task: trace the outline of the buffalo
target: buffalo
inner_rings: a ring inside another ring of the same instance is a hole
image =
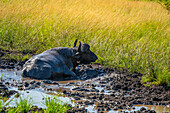
[[[79,65],[80,64],[88,64],[92,62],[94,62],[99,58],[90,50],[90,46],[88,44],[79,42],[79,46],[77,48],[76,46],[77,42],[77,38],[74,43],[74,44],[73,48],[62,47],[58,47],[47,50],[42,53],[39,54],[32,57],[24,64],[22,72],[22,76],[25,77],[33,78],[38,79],[51,79],[60,80],[64,78],[65,77],[72,77],[77,78],[77,75],[74,73],[75,67]]]

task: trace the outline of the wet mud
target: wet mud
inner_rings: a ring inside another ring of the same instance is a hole
[[[0,68],[3,69],[14,69],[14,68],[18,70],[21,70],[22,68],[22,67],[28,59],[25,59],[21,61],[22,60],[17,60],[13,58],[12,57],[16,56],[22,58],[27,55],[32,56],[34,55],[35,51],[23,50],[23,51],[7,50],[0,48]]]
[[[64,94],[64,98],[66,97],[70,102],[73,101],[73,103],[69,103],[73,106],[73,109],[68,110],[67,113],[84,112],[82,113],[89,112],[101,113],[106,112],[110,113],[127,112],[137,113],[146,112],[150,113],[163,112],[170,112],[170,89],[163,86],[153,86],[147,87],[142,84],[141,81],[142,74],[136,73],[129,73],[125,70],[121,71],[116,69],[105,68],[105,67],[99,64],[91,64],[87,65],[79,65],[76,69],[75,73],[79,76],[77,79],[67,77],[65,81],[41,80],[32,79],[26,78],[21,78],[21,71],[15,68],[10,70],[8,69],[1,68],[0,72],[3,76],[0,82],[0,90],[1,88],[0,95],[2,97],[9,97],[17,93],[23,93],[24,96],[25,93],[37,91],[42,93],[55,95],[56,93],[60,92]],[[40,108],[44,107],[40,105],[36,104],[34,104]],[[158,106],[161,106],[160,110],[157,109]],[[43,99],[38,99],[41,100]]]

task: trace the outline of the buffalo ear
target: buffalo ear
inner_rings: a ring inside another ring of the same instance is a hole
[[[78,52],[81,52],[81,42],[79,40]]]
[[[74,43],[74,46],[72,47],[76,47],[77,42],[77,38]]]

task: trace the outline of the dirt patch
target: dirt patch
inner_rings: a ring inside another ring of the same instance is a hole
[[[114,71],[107,73],[103,76],[90,79],[84,81],[82,86],[78,86],[72,89],[68,92],[64,90],[65,95],[70,96],[76,100],[84,100],[86,101],[78,101],[78,105],[84,106],[93,105],[97,112],[101,112],[113,110],[126,109],[131,109],[135,105],[141,104],[146,105],[166,105],[170,106],[170,90],[162,86],[154,86],[146,87],[142,84],[141,83],[141,74],[133,73],[135,74],[122,73],[124,72],[118,74]],[[139,111],[144,112],[152,112],[154,113],[154,111],[147,111],[146,109],[142,109]]]

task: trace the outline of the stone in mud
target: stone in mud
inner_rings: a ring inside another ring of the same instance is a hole
[[[53,80],[52,84],[57,85],[59,85],[59,83],[54,81]]]
[[[0,68],[5,69],[6,69],[6,65],[2,64],[0,67]]]
[[[116,106],[112,109],[114,110],[118,110],[118,107]]]
[[[35,84],[37,82],[35,80],[31,80],[30,83],[31,84]]]
[[[65,90],[63,90],[63,93],[66,94],[68,92]]]
[[[0,85],[0,90],[8,90],[8,89],[5,85],[1,84]]]
[[[46,91],[52,91],[52,88],[46,88]]]
[[[23,87],[23,84],[19,83],[18,85],[17,83],[17,87]]]
[[[36,82],[35,85],[35,87],[39,87],[41,84],[41,82]]]
[[[51,80],[43,80],[42,83],[47,84],[52,84],[54,82]]]
[[[5,81],[5,85],[9,85],[11,84],[7,81],[6,83]]]
[[[24,82],[23,84],[26,88],[27,87],[30,85],[28,82]]]

